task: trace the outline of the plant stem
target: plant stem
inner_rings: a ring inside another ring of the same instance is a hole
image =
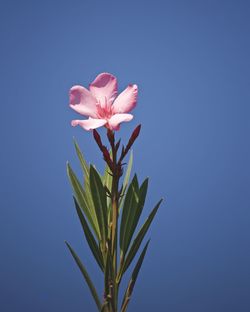
[[[110,278],[112,281],[112,293],[111,297],[112,305],[112,310],[109,312],[118,312],[118,285],[116,281],[117,269],[117,225],[118,221],[119,189],[120,170],[119,166],[119,162],[117,162],[117,151],[115,145],[115,140],[114,133],[111,131],[109,129],[107,135],[111,146],[112,152],[113,170],[112,174],[113,174],[112,186],[111,191],[112,209],[111,232],[111,248],[112,268],[112,272],[110,272]]]

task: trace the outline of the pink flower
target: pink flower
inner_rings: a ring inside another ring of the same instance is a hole
[[[70,107],[80,114],[90,118],[83,120],[72,120],[71,125],[75,126],[79,125],[86,130],[91,130],[103,126],[112,130],[119,130],[121,122],[127,122],[133,119],[133,115],[128,113],[136,106],[138,89],[135,84],[129,86],[121,93],[117,96],[118,91],[117,88],[117,78],[108,73],[100,73],[89,86],[89,90],[80,85],[73,86],[70,90]]]

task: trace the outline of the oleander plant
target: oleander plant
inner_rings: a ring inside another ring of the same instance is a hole
[[[94,285],[83,263],[70,244],[65,242],[84,278],[94,299],[98,311],[107,312],[127,311],[134,287],[149,244],[149,240],[140,248],[161,203],[162,199],[158,202],[142,225],[138,226],[139,221],[145,202],[148,186],[148,177],[140,184],[136,174],[130,179],[133,160],[132,147],[140,132],[141,124],[135,128],[126,144],[122,144],[121,139],[117,140],[116,135],[121,123],[131,121],[133,116],[130,112],[137,104],[138,87],[134,84],[129,85],[125,90],[118,95],[117,78],[108,73],[100,73],[90,85],[88,89],[80,85],[73,86],[70,90],[70,107],[78,113],[89,118],[84,120],[75,120],[71,122],[72,126],[80,126],[87,131],[91,131],[105,163],[105,169],[103,173],[99,172],[95,166],[87,163],[76,141],[74,140],[75,149],[81,165],[83,180],[78,178],[69,163],[67,163],[67,172],[72,188],[74,205],[89,247],[97,264],[103,275],[103,291],[101,297]],[[125,289],[121,302],[118,302],[120,288],[124,276],[132,265],[133,266],[128,284]],[[106,131],[108,146],[103,145],[103,140],[97,131],[98,127],[105,127]]]

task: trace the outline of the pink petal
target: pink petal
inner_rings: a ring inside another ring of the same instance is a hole
[[[112,75],[108,73],[100,73],[90,85],[89,88],[91,92],[95,97],[96,99],[100,101],[102,107],[105,105],[106,101],[111,104],[116,96],[118,87],[117,86],[117,78]]]
[[[137,99],[138,89],[137,85],[133,84],[135,85],[130,85],[121,93],[119,95],[116,99],[113,104],[113,112],[116,113],[126,113],[131,111],[136,105]]]
[[[119,126],[121,122],[127,122],[132,120],[133,119],[133,115],[131,114],[115,114],[109,119],[108,124],[109,128],[112,130],[119,130],[120,126]]]
[[[104,119],[94,119],[90,118],[86,120],[72,120],[71,125],[74,127],[78,125],[85,129],[86,130],[90,130],[95,129],[99,127],[103,126],[108,122]]]
[[[96,117],[96,100],[89,90],[81,86],[76,85],[78,86],[73,86],[70,90],[70,107],[74,110],[80,114],[87,116],[94,117]]]

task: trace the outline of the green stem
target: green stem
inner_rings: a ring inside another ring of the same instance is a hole
[[[107,311],[112,312],[118,312],[118,289],[119,285],[116,280],[117,272],[117,239],[118,229],[117,225],[118,221],[119,201],[119,182],[120,176],[119,167],[119,163],[117,160],[117,151],[115,146],[115,142],[114,133],[109,130],[107,135],[111,146],[112,152],[113,170],[112,174],[113,174],[112,186],[111,191],[112,209],[111,228],[111,246],[109,246],[110,250],[109,254],[111,258],[112,267],[108,277],[112,284],[112,286],[109,293],[111,297],[110,300],[110,304]]]
[[[114,172],[112,190],[112,247],[113,269],[113,291],[115,312],[117,312],[118,300],[118,290],[116,281],[117,267],[117,237],[118,209],[118,200],[119,200],[118,196],[119,178],[118,172],[115,145],[113,142],[112,151],[114,167]]]

